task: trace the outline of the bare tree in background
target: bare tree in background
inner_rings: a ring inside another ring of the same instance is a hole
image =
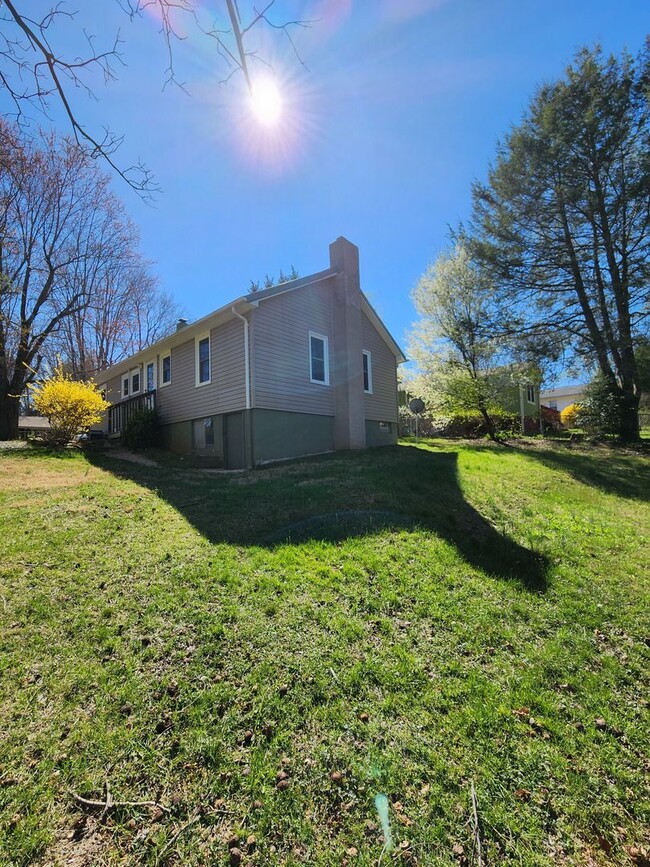
[[[113,257],[105,265],[100,276],[94,281],[88,304],[65,318],[60,328],[48,345],[47,358],[51,365],[58,356],[76,379],[89,379],[110,366],[156,342],[173,331],[182,312],[180,306],[167,294],[161,291],[156,279],[150,272],[150,266],[133,247],[133,239],[138,236],[134,228],[126,222],[116,237]]]
[[[15,118],[19,123],[25,120],[27,108],[35,106],[47,116],[54,103],[58,103],[64,110],[77,143],[93,157],[102,157],[116,173],[144,198],[148,199],[157,192],[158,188],[150,172],[142,162],[126,168],[117,161],[116,152],[123,138],[106,128],[101,133],[87,129],[79,112],[78,103],[79,93],[94,97],[93,78],[99,74],[107,84],[117,79],[119,69],[124,63],[119,31],[103,46],[98,45],[97,38],[82,30],[86,50],[82,56],[67,56],[56,44],[63,27],[75,28],[75,14],[62,2],[43,3],[43,12],[33,17],[27,12],[25,0],[0,0],[0,85],[13,101]],[[251,67],[254,62],[267,63],[259,54],[253,39],[255,32],[263,28],[269,28],[288,40],[301,64],[292,36],[293,29],[308,27],[311,22],[299,20],[277,22],[273,17],[275,0],[268,0],[260,8],[249,2],[245,14],[237,0],[219,0],[220,16],[216,20],[208,19],[198,0],[113,0],[131,21],[146,13],[154,13],[160,23],[160,33],[166,47],[168,62],[164,83],[183,87],[177,76],[174,59],[174,48],[184,31],[197,32],[213,42],[219,65],[224,69],[223,83],[241,72],[250,91],[252,87]],[[111,0],[92,0],[100,6]]]
[[[23,141],[17,128],[0,119],[0,440],[16,438],[18,429],[19,401],[27,385],[35,379],[48,343],[68,321],[86,308],[118,253],[116,241],[116,227],[127,226],[121,206],[108,189],[109,179],[74,141],[44,136],[39,144],[32,140]],[[119,237],[122,244],[129,241],[127,229]]]

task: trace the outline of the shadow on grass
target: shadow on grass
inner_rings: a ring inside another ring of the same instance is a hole
[[[389,447],[357,453],[340,453],[267,467],[236,475],[218,474],[203,470],[187,470],[144,466],[111,457],[109,453],[89,452],[89,460],[116,475],[152,489],[186,518],[209,542],[271,547],[283,544],[304,544],[314,540],[333,542],[375,534],[389,528],[422,528],[451,543],[467,563],[494,576],[517,580],[527,589],[538,592],[545,590],[548,560],[500,533],[464,498],[458,479],[457,454],[404,447]]]
[[[634,500],[650,501],[650,460],[638,460],[636,454],[631,461],[629,456],[621,452],[617,453],[614,449],[602,447],[584,454],[568,445],[564,448],[544,449],[522,449],[521,452],[552,469],[564,471],[583,484],[597,488],[603,492]]]

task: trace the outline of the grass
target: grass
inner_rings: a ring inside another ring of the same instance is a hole
[[[331,455],[235,475],[188,469],[176,460],[159,467],[142,466],[101,453],[52,455],[31,449],[0,452],[0,553],[2,644],[0,670],[0,864],[227,865],[281,865],[474,864],[470,787],[475,782],[483,846],[492,865],[643,865],[649,847],[648,728],[650,462],[646,456],[562,445],[511,448],[431,441],[356,454]],[[120,806],[106,811],[81,808],[71,793],[104,802],[108,791],[115,801],[156,801],[164,807]],[[383,851],[385,840],[374,799],[386,794],[394,851]]]

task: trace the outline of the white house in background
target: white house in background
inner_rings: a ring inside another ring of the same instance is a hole
[[[540,401],[542,405],[561,412],[565,408],[575,403],[579,403],[585,393],[586,385],[573,385],[541,390],[540,395]]]

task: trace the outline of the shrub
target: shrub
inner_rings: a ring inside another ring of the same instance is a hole
[[[560,421],[565,428],[574,428],[577,424],[577,416],[581,406],[577,404],[570,404],[560,412]]]
[[[159,425],[159,416],[157,410],[153,409],[142,409],[135,413],[129,420],[122,430],[122,441],[129,449],[141,449],[151,447],[157,444]]]
[[[486,436],[488,432],[482,415],[478,412],[468,412],[453,414],[441,424],[440,435],[449,437],[478,438]],[[518,415],[498,409],[492,409],[489,414],[497,434],[512,434],[520,431],[520,419]]]
[[[558,410],[545,406],[541,406],[542,418],[545,430],[556,431],[560,431],[562,427],[561,414]]]
[[[100,422],[109,405],[94,383],[74,381],[63,370],[59,364],[51,378],[40,384],[31,386],[33,404],[37,411],[50,421],[50,429],[45,435],[46,440],[53,445],[60,447],[65,445],[77,435],[92,425]]]
[[[621,427],[621,407],[619,398],[613,393],[607,383],[602,377],[598,376],[587,387],[584,398],[578,408],[576,419],[576,424],[581,427],[592,436],[598,437],[618,433]]]

